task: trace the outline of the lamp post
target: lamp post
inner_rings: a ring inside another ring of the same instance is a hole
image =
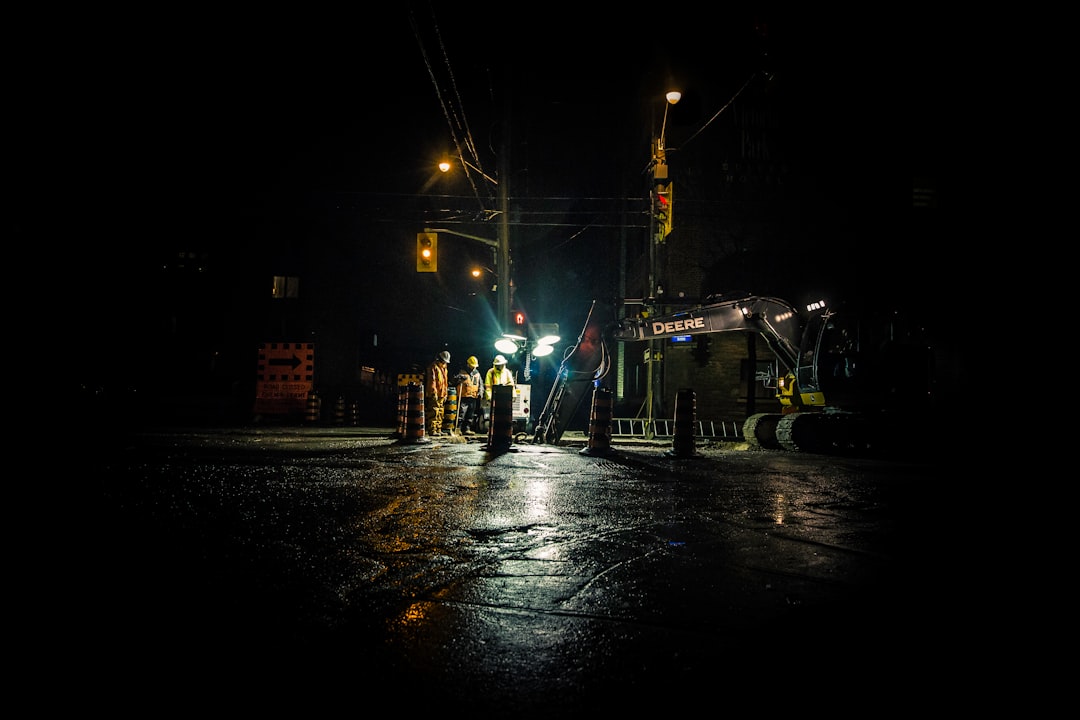
[[[650,199],[650,215],[648,245],[649,252],[648,265],[648,293],[645,301],[646,312],[651,315],[657,310],[657,260],[658,246],[665,238],[665,228],[658,223],[656,205],[660,200],[658,189],[661,185],[668,187],[669,183],[665,144],[666,124],[669,108],[681,99],[681,93],[673,90],[666,94],[662,124],[659,136],[653,138],[651,150],[649,195]],[[655,435],[654,421],[656,400],[654,396],[655,376],[662,358],[656,347],[656,341],[650,338],[646,351],[646,437],[651,440]]]

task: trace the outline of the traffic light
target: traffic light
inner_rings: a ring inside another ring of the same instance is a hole
[[[429,232],[417,233],[416,264],[416,268],[417,272],[437,272],[437,248],[438,234]]]
[[[662,242],[670,233],[672,229],[673,207],[673,183],[666,181],[656,183],[654,194],[654,209],[656,221],[656,236],[658,242]]]
[[[520,329],[525,329],[527,325],[527,318],[525,312],[518,310],[512,311],[512,319],[514,326]]]

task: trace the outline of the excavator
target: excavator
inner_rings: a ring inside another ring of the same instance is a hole
[[[923,417],[933,406],[933,355],[922,328],[893,312],[865,313],[832,308],[824,301],[810,303],[801,311],[784,299],[739,292],[668,315],[615,318],[620,302],[603,309],[594,300],[577,343],[568,349],[534,429],[534,444],[558,444],[584,398],[602,386],[611,368],[610,346],[617,342],[639,342],[678,336],[730,332],[758,333],[764,340],[778,361],[773,369],[754,378],[773,390],[781,411],[751,414],[743,423],[743,439],[752,447],[823,453],[873,451],[897,443],[918,417]]]

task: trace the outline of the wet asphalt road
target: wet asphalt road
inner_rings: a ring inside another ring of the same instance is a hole
[[[840,457],[745,449],[742,445],[698,443],[692,457],[676,456],[664,443],[614,444],[608,454],[582,454],[583,442],[553,447],[519,443],[500,453],[460,438],[403,444],[389,429],[240,428],[132,433],[97,446],[91,460],[102,483],[106,517],[97,640],[111,659],[101,665],[103,703],[137,702],[128,689],[184,707],[219,705],[276,710],[334,708],[351,701],[371,713],[374,703],[393,702],[396,714],[477,710],[518,716],[581,715],[656,707],[694,712],[753,698],[764,711],[793,694],[838,706],[873,688],[905,698],[896,670],[916,653],[923,676],[944,648],[939,629],[948,588],[939,536],[945,471],[928,458]]]

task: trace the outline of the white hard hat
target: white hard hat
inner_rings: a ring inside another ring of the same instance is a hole
[[[496,355],[493,361],[493,365],[498,366],[503,365],[507,364],[506,358],[501,355]]]
[[[438,357],[442,362],[449,363],[451,357],[449,352],[444,350],[439,353]]]

